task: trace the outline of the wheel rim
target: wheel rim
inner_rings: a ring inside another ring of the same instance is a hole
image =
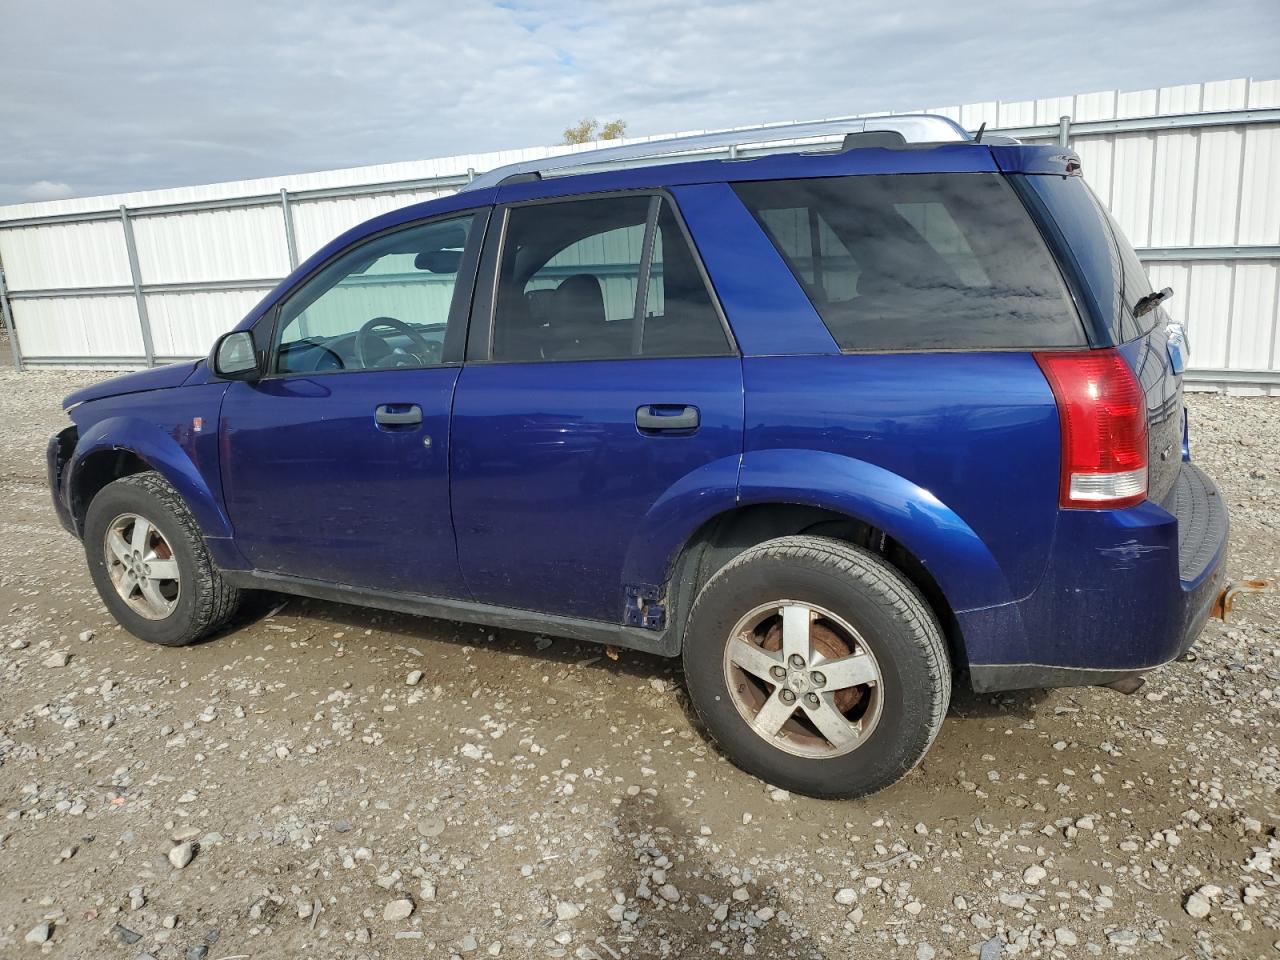
[[[883,680],[877,660],[858,632],[848,622],[823,607],[799,601],[783,600],[757,607],[744,616],[729,634],[723,656],[725,679],[735,707],[754,732],[772,746],[801,757],[825,759],[849,754],[867,741],[879,722],[883,698]]]
[[[149,620],[162,620],[172,614],[179,600],[181,587],[178,565],[168,541],[150,521],[140,515],[129,513],[116,517],[107,527],[103,547],[109,577],[117,593],[133,612]]]

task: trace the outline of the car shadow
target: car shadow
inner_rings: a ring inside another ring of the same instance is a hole
[[[199,647],[253,626],[269,617],[286,606],[291,598],[265,591],[251,590],[243,590],[240,604],[235,613],[227,623],[217,630],[202,637],[189,646]]]
[[[462,622],[315,599],[263,593],[263,599],[255,599],[256,611],[247,611],[245,620],[230,624],[219,635],[252,625],[278,613],[284,616],[304,616],[356,631],[372,630],[408,640],[481,648],[544,662],[619,673],[638,678],[668,677],[679,672],[679,660],[630,649],[617,648],[618,659],[611,659],[604,645],[557,636],[551,633],[541,634],[505,628],[481,626]],[[540,648],[537,641],[545,636],[551,643]]]
[[[978,693],[972,689],[965,674],[956,674],[953,681],[952,696],[948,715],[968,719],[1020,716],[1030,718],[1037,714],[1042,704],[1056,692],[1052,689],[1039,688],[991,693]]]
[[[602,644],[500,627],[485,627],[457,621],[262,591],[246,591],[245,600],[233,620],[201,644],[255,625],[275,615],[310,617],[354,631],[374,630],[408,640],[481,648],[543,662],[620,674],[639,679],[663,678],[675,686],[680,707],[690,725],[705,737],[707,733],[685,690],[682,660],[625,648],[616,649],[617,659],[612,658]],[[954,675],[949,716],[961,719],[1035,717],[1047,699],[1061,692],[1043,688],[989,693],[973,692],[964,671]],[[539,648],[540,636],[552,642]]]
[[[615,947],[623,937],[633,937],[643,956],[661,944],[664,956],[704,956],[710,938],[721,942],[724,955],[740,956],[749,942],[756,957],[816,960],[847,956],[843,951],[829,953],[790,917],[791,904],[784,891],[750,869],[734,881],[727,860],[714,860],[710,854],[711,843],[699,833],[700,824],[689,816],[682,817],[667,800],[667,792],[659,790],[652,794],[624,797],[612,826],[612,856],[600,885],[623,891],[627,898],[626,909],[637,911],[629,932],[602,919],[600,927],[585,934],[599,946]],[[657,892],[661,884],[645,871],[665,856],[670,862],[664,878],[678,890],[679,901],[668,902]],[[738,886],[747,892],[746,900],[734,900],[733,893]],[[727,918],[716,921],[716,908],[728,907]],[[651,889],[648,896],[640,899],[637,892],[643,884]]]

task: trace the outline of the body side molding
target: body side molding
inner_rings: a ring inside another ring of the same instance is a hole
[[[464,600],[390,591],[382,591],[259,571],[227,570],[222,573],[227,581],[241,588],[267,590],[335,602],[352,604],[416,615],[530,632],[545,632],[556,636],[631,649],[667,657],[675,656],[679,651],[677,636],[671,628],[659,631],[578,618],[545,614]]]

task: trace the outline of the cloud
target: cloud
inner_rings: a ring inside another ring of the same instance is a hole
[[[46,180],[39,180],[17,188],[16,192],[24,199],[33,201],[61,199],[74,195],[71,186],[64,182],[57,182]]]
[[[1222,0],[1211,9],[1190,0],[1079,0],[1071,4],[1011,0],[965,5],[935,0],[889,6],[877,0],[702,0],[515,0],[456,3],[239,0],[197,5],[116,0],[61,0],[57,3],[12,5],[5,14],[6,53],[0,60],[0,127],[7,135],[0,157],[0,201],[30,199],[23,184],[65,184],[78,195],[256,177],[556,142],[565,126],[584,116],[627,119],[630,133],[641,134],[999,99],[1014,100],[1118,88],[1130,89],[1247,75],[1274,76],[1280,5],[1271,0]]]

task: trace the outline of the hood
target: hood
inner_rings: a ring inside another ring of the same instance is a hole
[[[181,386],[203,361],[187,361],[139,371],[112,378],[71,393],[63,400],[63,409],[69,409],[75,405],[88,401],[126,394]]]

